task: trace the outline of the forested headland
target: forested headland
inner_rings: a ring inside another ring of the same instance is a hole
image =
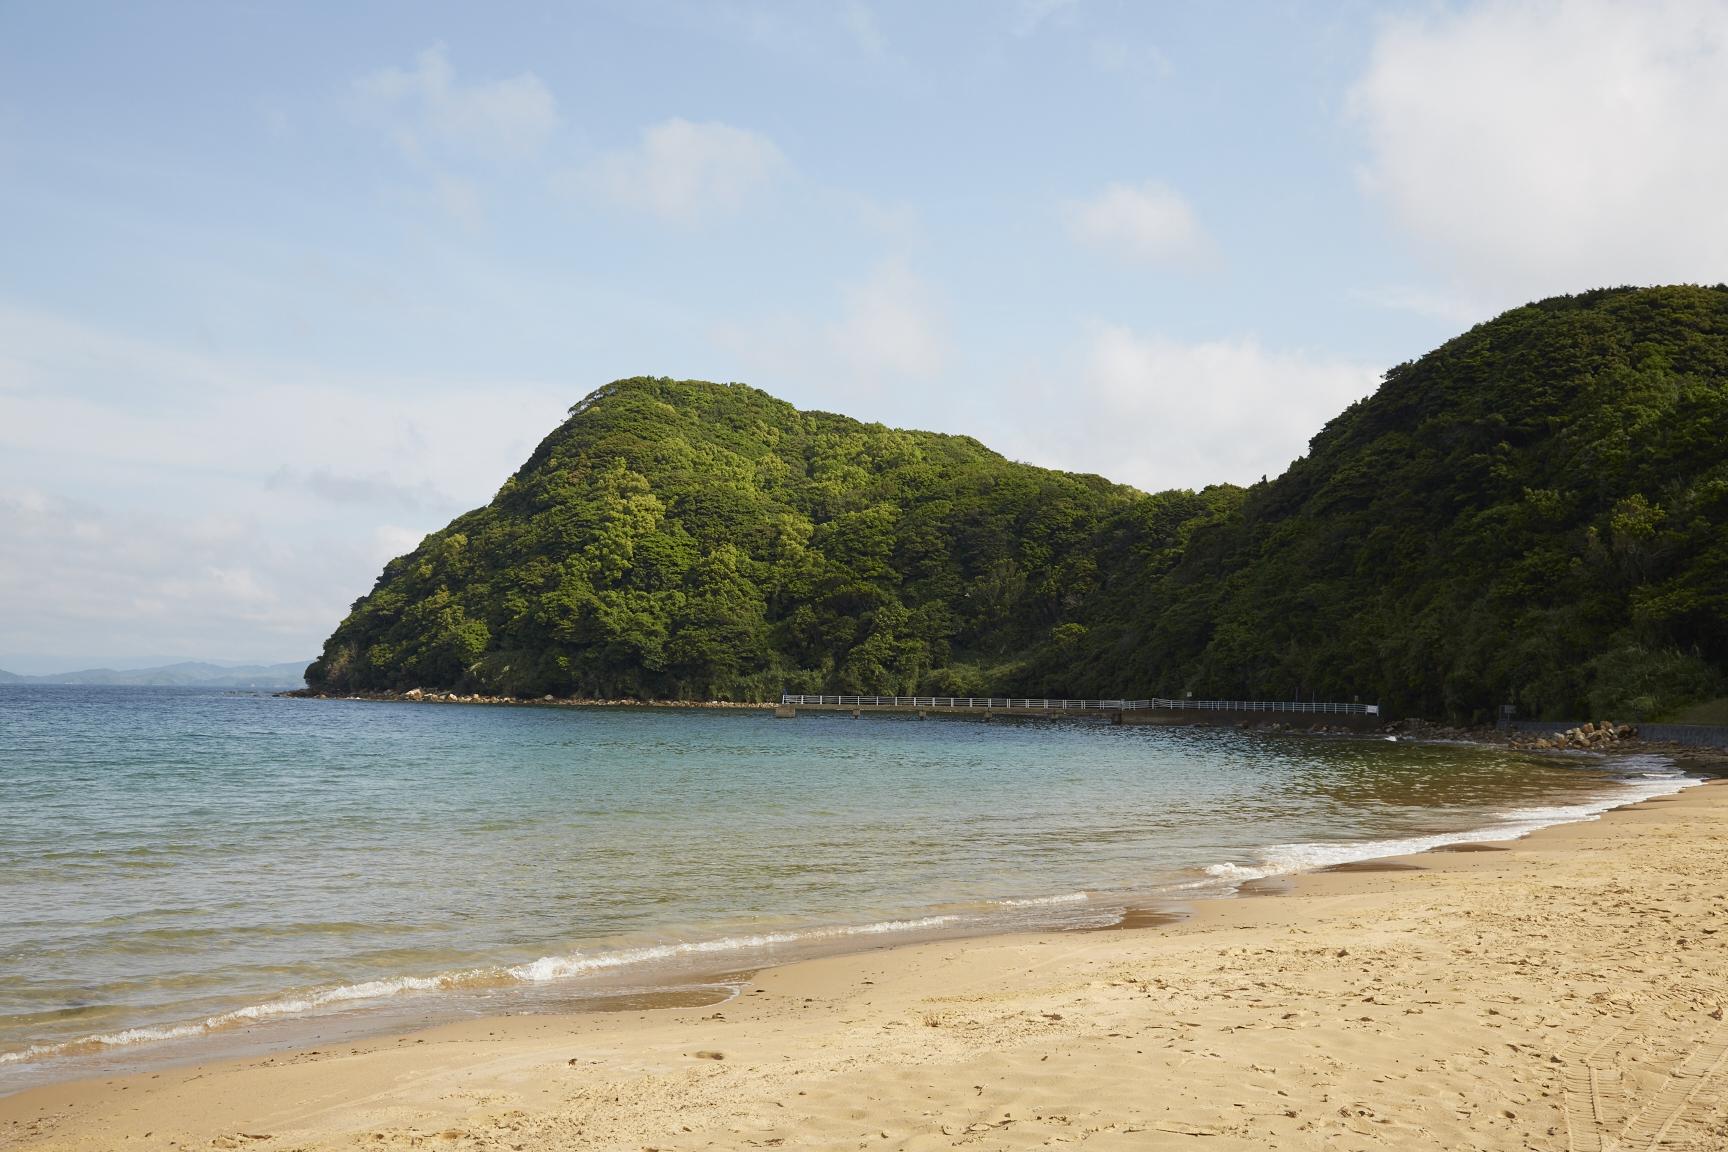
[[[897,430],[794,407],[745,385],[644,378],[616,381],[585,397],[495,496],[388,565],[306,671],[314,690],[444,688],[492,694],[770,700],[783,691],[957,695],[1195,696],[1379,701],[1388,713],[1481,720],[1510,700],[1526,715],[1648,717],[1728,691],[1728,286],[1601,290],[1516,308],[1387,373],[1378,391],[1329,422],[1283,475],[1264,483],[1156,493],[1009,461],[968,437]]]

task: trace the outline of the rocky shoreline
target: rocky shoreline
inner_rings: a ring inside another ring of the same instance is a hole
[[[1463,742],[1503,745],[1522,751],[1550,751],[1567,750],[1600,751],[1631,744],[1643,745],[1636,726],[1609,721],[1589,722],[1544,736],[1526,731],[1511,731],[1495,727],[1460,727],[1443,725],[1409,717],[1387,725],[1385,732],[1408,739]]]
[[[1592,725],[1588,723],[1563,731],[1557,731],[1547,737],[1515,732],[1510,735],[1509,743],[1511,747],[1535,750],[1602,750],[1637,738],[1638,732],[1634,726],[1604,721]]]
[[[400,692],[326,693],[306,688],[276,693],[283,698],[388,702],[502,705],[506,706],[711,709],[767,710],[776,706],[773,702],[759,702],[676,700],[654,700],[543,696],[539,697],[519,697],[443,691],[427,691],[417,688]]]
[[[1402,739],[1469,743],[1501,746],[1523,753],[1566,753],[1587,752],[1619,756],[1656,753],[1670,758],[1688,772],[1707,777],[1728,777],[1728,750],[1661,740],[1645,739],[1635,725],[1599,722],[1556,731],[1547,735],[1488,727],[1480,728],[1449,727],[1412,718],[1391,723],[1385,731]]]

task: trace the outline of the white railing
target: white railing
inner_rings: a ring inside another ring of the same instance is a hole
[[[1257,711],[1303,713],[1350,714],[1379,715],[1379,706],[1355,703],[1313,702],[1197,700],[1154,700],[1147,702],[1147,707],[1185,709],[1231,711]]]
[[[945,697],[783,694],[781,704],[791,706],[968,710],[1079,711],[1146,711],[1159,709],[1379,715],[1379,706],[1352,703],[1202,700],[1184,699],[1068,699]]]
[[[783,694],[781,702],[787,705],[861,707],[999,710],[1098,711],[1118,711],[1143,706],[1145,702],[1117,700],[921,697]]]

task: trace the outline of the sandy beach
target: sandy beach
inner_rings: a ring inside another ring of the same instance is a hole
[[[1206,902],[1177,925],[918,945],[792,965],[755,974],[739,997],[720,1005],[481,1020],[324,1049],[34,1089],[0,1101],[0,1147],[23,1149],[375,1149],[1024,1148],[1073,1144],[1091,1148],[1728,1149],[1728,784],[1712,783],[1486,850],[1437,852],[1293,879],[1268,897]]]

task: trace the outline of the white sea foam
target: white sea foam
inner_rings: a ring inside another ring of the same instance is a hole
[[[321,989],[300,996],[251,1005],[188,1023],[157,1027],[137,1027],[49,1045],[34,1045],[25,1049],[0,1053],[0,1064],[16,1063],[47,1056],[195,1037],[242,1024],[306,1014],[323,1007],[387,999],[405,993],[447,990],[487,976],[482,969],[430,977],[403,977]]]
[[[838,925],[670,943],[588,954],[543,957],[530,963],[499,969],[471,969],[426,977],[408,976],[333,987],[225,1012],[194,1022],[158,1027],[141,1027],[0,1053],[0,1065],[138,1044],[191,1038],[245,1024],[311,1013],[323,1008],[383,1000],[406,994],[441,991],[498,981],[538,984],[591,973],[689,956],[719,954],[839,938],[927,930],[954,924],[963,918],[957,915],[937,915],[854,925]]]
[[[990,902],[1001,907],[1031,907],[1073,904],[1090,901],[1090,895],[1084,891],[1071,893],[1038,897],[1001,899]]]
[[[1336,865],[1418,853],[1454,844],[1495,842],[1519,838],[1544,827],[1598,819],[1602,813],[1622,805],[1678,792],[1701,781],[1674,772],[1642,772],[1602,796],[1577,804],[1511,809],[1498,813],[1496,823],[1476,829],[1414,837],[1362,841],[1302,843],[1273,845],[1264,849],[1260,861],[1253,864],[1217,863],[1203,869],[1208,877],[1234,885],[1261,878],[1311,871]]]
[[[1224,880],[1235,881],[1244,881],[1261,878],[1272,873],[1271,867],[1257,867],[1240,865],[1228,862],[1206,866],[1204,872],[1209,876]],[[1182,886],[1188,888],[1201,886],[1199,883]]]
[[[732,952],[852,936],[869,935],[937,928],[960,921],[958,915],[940,915],[904,920],[884,921],[860,925],[844,925],[781,931],[657,945],[601,953],[543,957],[528,964],[514,966],[505,971],[516,980],[532,983],[561,979],[589,972],[677,958],[683,956]]]

